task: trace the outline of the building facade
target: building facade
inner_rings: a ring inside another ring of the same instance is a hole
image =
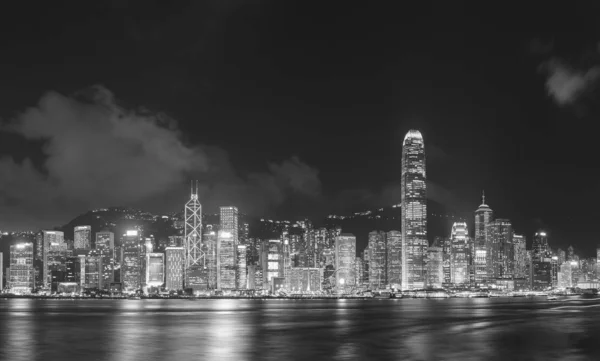
[[[402,264],[402,289],[414,289],[423,288],[426,283],[426,260],[428,243],[427,236],[427,207],[425,151],[423,138],[419,130],[410,130],[404,138],[402,152],[401,198]]]
[[[336,287],[339,293],[355,286],[356,284],[356,279],[354,263],[356,256],[356,238],[353,234],[343,233],[335,238],[335,259],[336,263],[335,267],[336,275]]]

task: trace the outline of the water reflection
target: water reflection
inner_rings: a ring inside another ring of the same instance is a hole
[[[600,359],[600,326],[596,320],[600,317],[600,307],[567,307],[550,311],[542,309],[539,303],[490,300],[486,299],[438,300],[305,300],[203,300],[193,301],[161,300],[91,300],[73,301],[13,299],[0,301],[0,360],[107,360],[114,361],[137,360],[190,360],[195,359],[218,360],[392,360],[402,359],[425,360],[459,360],[468,359],[511,360],[515,359],[540,360]],[[574,309],[581,311],[577,313],[568,312]]]

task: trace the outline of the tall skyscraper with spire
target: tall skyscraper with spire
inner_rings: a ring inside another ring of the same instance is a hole
[[[474,280],[477,285],[485,285],[488,281],[488,270],[492,268],[491,259],[491,239],[489,233],[489,225],[493,219],[493,211],[485,202],[485,193],[482,191],[482,203],[475,212],[475,238],[473,254],[473,258]]]
[[[202,272],[205,268],[205,254],[202,248],[202,208],[198,196],[198,181],[192,182],[190,200],[186,203],[184,211],[184,219],[185,223],[184,232],[185,256],[185,266],[186,276],[185,280],[186,288],[195,288],[203,282],[200,280]]]
[[[423,137],[418,130],[409,130],[403,141],[402,158],[401,196],[402,250],[402,289],[408,289],[423,288],[426,283],[426,261],[428,244],[427,235],[426,173],[426,161]]]

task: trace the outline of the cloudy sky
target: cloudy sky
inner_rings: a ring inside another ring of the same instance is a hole
[[[64,223],[90,208],[117,205],[141,207],[158,213],[178,210],[186,198],[190,178],[200,179],[202,201],[209,213],[224,204],[236,204],[244,211],[258,215],[317,216],[331,212],[347,212],[398,203],[401,142],[407,130],[416,127],[424,134],[428,159],[429,197],[453,213],[469,215],[478,206],[483,188],[498,217],[510,218],[519,232],[530,234],[538,227],[547,227],[559,241],[594,248],[597,236],[593,224],[599,214],[592,202],[600,196],[594,125],[599,115],[597,85],[600,78],[600,33],[593,17],[600,9],[582,6],[570,10],[536,6],[512,8],[476,7],[459,2],[414,7],[345,2],[342,7],[307,1],[237,1],[171,2],[169,6],[152,1],[82,2],[27,11],[15,7],[3,12],[1,39],[3,46],[0,74],[0,229],[37,228]]]

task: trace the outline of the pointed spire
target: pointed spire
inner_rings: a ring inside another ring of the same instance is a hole
[[[485,204],[485,192],[486,191],[482,190],[482,204]]]

